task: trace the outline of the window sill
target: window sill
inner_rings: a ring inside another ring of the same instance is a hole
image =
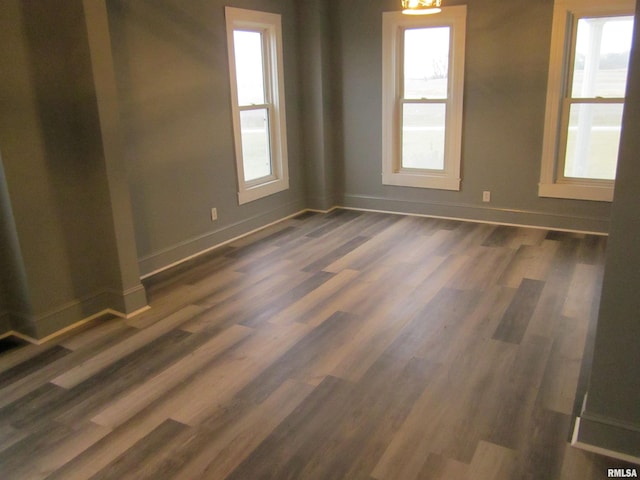
[[[401,186],[421,188],[425,188],[460,191],[461,178],[456,178],[443,175],[409,173],[383,173],[382,182],[385,185]]]
[[[279,179],[269,182],[247,188],[238,192],[239,205],[248,203],[273,194],[289,189],[289,184],[288,179]]]
[[[614,189],[613,186],[597,185],[575,184],[549,183],[539,183],[539,196],[542,197],[596,201],[612,202]]]

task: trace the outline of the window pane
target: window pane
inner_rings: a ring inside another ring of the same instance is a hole
[[[408,168],[440,170],[444,170],[445,123],[446,109],[445,104],[403,104],[402,145],[402,168]]]
[[[245,106],[255,104],[265,104],[264,67],[262,37],[261,32],[234,30],[234,48],[238,97],[239,106]]]
[[[404,31],[404,99],[442,99],[447,98],[448,82],[449,58],[450,27],[439,27],[433,28],[408,29]]]
[[[620,139],[623,104],[573,104],[570,109],[569,124],[565,162],[564,176],[574,178],[607,179],[612,181],[615,177]]]
[[[633,16],[622,17],[581,18],[578,22],[572,93],[572,98],[584,98],[607,97],[622,98],[625,94],[627,75],[633,28]]]
[[[243,156],[244,180],[249,181],[271,175],[272,171],[271,162],[268,113],[267,109],[258,109],[254,110],[240,111],[242,150]]]

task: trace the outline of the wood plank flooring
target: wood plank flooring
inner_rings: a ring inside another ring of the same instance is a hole
[[[453,480],[606,479],[606,469],[623,466],[620,462],[569,447],[571,422],[586,386],[585,370],[598,304],[606,239],[595,236],[403,216],[338,210],[328,214],[304,213],[146,281],[152,309],[131,320],[104,318],[40,347],[5,340],[0,358],[0,478],[5,479],[278,479]]]

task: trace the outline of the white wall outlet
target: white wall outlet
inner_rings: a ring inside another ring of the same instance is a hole
[[[483,202],[487,203],[491,201],[491,192],[489,191],[483,191],[483,195],[482,198]]]
[[[217,208],[212,208],[211,211],[211,219],[212,221],[216,221],[218,217]]]

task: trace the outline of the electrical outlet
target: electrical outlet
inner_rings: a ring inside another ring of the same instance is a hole
[[[211,219],[212,221],[216,221],[218,217],[217,210],[217,208],[212,208],[211,211]]]
[[[487,203],[491,201],[491,192],[489,191],[483,191],[483,198],[482,196],[483,202]]]

